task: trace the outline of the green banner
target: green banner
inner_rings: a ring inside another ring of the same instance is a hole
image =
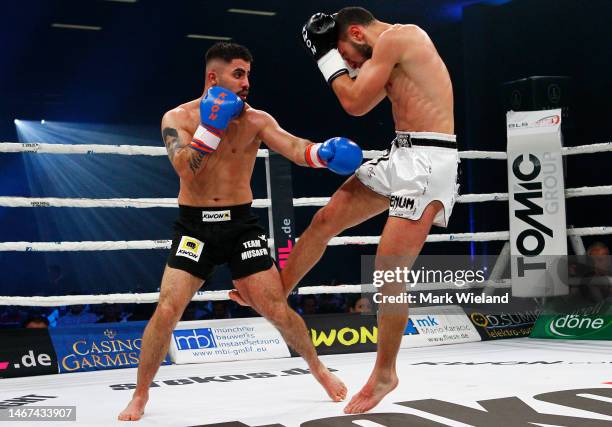
[[[574,310],[572,312],[552,313],[548,312],[540,314],[529,337],[536,338],[569,339],[600,340],[612,340],[612,315],[611,304],[602,302],[594,306],[586,307]]]

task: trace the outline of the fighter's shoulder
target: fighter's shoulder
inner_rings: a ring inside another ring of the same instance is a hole
[[[401,25],[403,24],[395,24],[383,32],[380,36],[378,44],[385,48],[400,46],[417,41],[427,36],[426,32],[417,25],[409,24]]]
[[[191,121],[192,114],[195,108],[196,110],[200,100],[195,100],[180,105],[168,111],[163,115],[162,119],[162,123],[172,123],[176,125],[188,123]]]
[[[259,130],[263,129],[275,121],[272,115],[262,110],[257,109],[250,107],[245,110],[243,114],[243,118],[247,120],[247,122]]]

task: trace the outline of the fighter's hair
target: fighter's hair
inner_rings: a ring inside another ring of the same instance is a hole
[[[587,255],[591,250],[600,248],[609,250],[608,246],[604,243],[600,241],[596,241],[589,245],[587,249],[586,250]]]
[[[207,50],[205,57],[206,64],[215,59],[219,59],[227,63],[228,63],[235,59],[241,59],[249,62],[253,62],[253,57],[250,51],[246,47],[236,43],[224,42],[217,42]]]
[[[356,294],[348,296],[347,299],[347,308],[350,309],[355,309],[357,304],[358,303],[360,299],[364,298],[369,299],[367,295]]]
[[[373,23],[376,19],[369,11],[361,7],[344,7],[334,17],[335,20],[338,27],[338,38],[345,39],[347,35],[346,32],[350,25],[358,25],[367,26]]]
[[[27,327],[28,324],[34,322],[40,323],[44,323],[48,328],[49,324],[49,321],[45,316],[34,314],[35,315],[30,315],[23,324],[23,327]]]

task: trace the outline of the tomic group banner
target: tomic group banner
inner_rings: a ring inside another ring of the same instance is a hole
[[[551,110],[507,113],[507,150],[511,259],[512,293],[514,297],[538,297],[564,295],[568,293],[566,272],[558,265],[563,256],[567,255],[565,200],[562,157],[561,109]]]
[[[266,320],[262,318],[245,318],[241,319],[222,319],[216,320],[180,322],[173,332],[170,347],[170,355],[173,361],[178,364],[244,360],[251,360],[290,357],[288,346],[276,328]]]

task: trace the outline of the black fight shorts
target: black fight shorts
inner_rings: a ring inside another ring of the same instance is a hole
[[[259,218],[252,213],[250,204],[227,207],[203,207],[179,206],[179,217],[174,226],[175,232],[167,264],[173,268],[183,270],[206,281],[213,273],[217,265],[227,263],[231,271],[233,280],[238,279],[269,269],[273,264],[264,229],[259,224]]]

